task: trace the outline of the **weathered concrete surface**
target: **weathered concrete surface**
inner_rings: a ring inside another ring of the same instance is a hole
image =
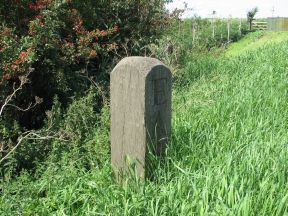
[[[145,177],[145,168],[147,161],[148,146],[154,149],[154,154],[161,155],[164,151],[171,132],[171,90],[172,86],[170,70],[157,59],[144,57],[127,57],[120,62],[114,69],[111,74],[111,159],[112,165],[117,174],[122,174],[129,169],[125,157],[135,162],[137,175],[141,177]]]

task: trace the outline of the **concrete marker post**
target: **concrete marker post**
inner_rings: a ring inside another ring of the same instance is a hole
[[[147,160],[148,150],[150,148],[155,156],[161,156],[165,151],[171,131],[171,109],[172,87],[172,77],[171,72],[163,63],[156,59],[144,57],[128,57],[121,60],[111,73],[111,81],[110,85],[111,95],[111,158],[112,166],[118,178],[121,178],[128,173],[132,162],[135,166],[136,175],[143,179],[149,175],[148,167],[150,167],[149,161]]]

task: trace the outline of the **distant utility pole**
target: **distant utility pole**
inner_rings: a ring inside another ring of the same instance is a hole
[[[272,17],[274,17],[275,10],[275,6],[273,6],[271,11],[272,13]]]

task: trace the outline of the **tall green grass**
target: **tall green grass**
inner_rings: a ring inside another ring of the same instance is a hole
[[[272,43],[280,43],[286,41],[288,41],[288,36],[287,32],[283,31],[258,31],[251,33],[248,35],[242,40],[237,43],[234,43],[230,45],[225,53],[228,56],[233,56],[237,55],[242,54],[248,51],[255,50],[262,47],[267,44]]]
[[[38,171],[33,174],[23,172],[15,181],[9,182],[1,181],[0,211],[2,215],[191,215],[281,215],[288,214],[288,84],[288,42],[283,42],[278,44],[270,44],[252,51],[233,57],[198,56],[198,58],[186,58],[173,92],[173,133],[165,161],[160,161],[155,172],[155,180],[144,182],[134,178],[129,179],[122,185],[116,183],[111,172],[109,158],[101,166],[97,166],[97,159],[87,153],[77,160],[68,152],[62,155],[61,161],[57,163],[49,162],[39,167]],[[98,146],[109,142],[108,137],[100,134],[108,134],[108,127],[103,127],[107,123],[108,111],[102,113],[103,128],[95,131],[93,141]],[[84,167],[87,161],[94,165],[91,170]]]

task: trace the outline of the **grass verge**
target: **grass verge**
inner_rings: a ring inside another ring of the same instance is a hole
[[[143,182],[136,179],[128,179],[124,185],[116,184],[111,174],[109,159],[103,166],[86,170],[82,163],[82,158],[75,160],[69,159],[70,154],[62,155],[62,162],[57,164],[49,163],[42,167],[35,176],[24,172],[16,181],[1,184],[0,212],[5,215],[142,215],[280,215],[287,213],[288,207],[288,156],[287,152],[288,148],[288,108],[287,86],[288,74],[288,42],[275,43],[247,52],[242,52],[233,57],[218,57],[200,56],[195,60],[186,60],[183,70],[179,77],[173,93],[173,136],[164,162],[159,165],[155,172],[156,180]],[[96,131],[94,135],[95,143],[108,143],[108,136],[101,137],[101,133],[107,133],[107,131]],[[94,156],[90,156],[91,164]]]

